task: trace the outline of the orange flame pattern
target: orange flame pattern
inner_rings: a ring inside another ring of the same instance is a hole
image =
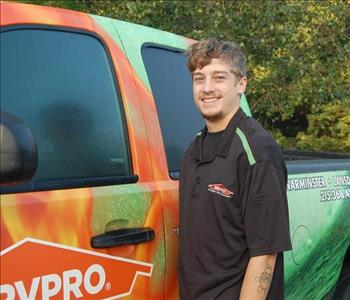
[[[132,295],[126,299],[174,299],[178,297],[177,274],[176,266],[177,262],[177,236],[171,232],[178,223],[177,192],[178,187],[176,182],[171,181],[168,174],[166,159],[163,147],[162,137],[159,125],[153,125],[158,116],[152,95],[133,69],[122,51],[113,39],[88,14],[59,9],[14,3],[1,2],[1,26],[24,24],[37,24],[57,26],[87,30],[95,33],[104,41],[109,50],[117,75],[126,117],[133,171],[139,175],[139,183],[134,186],[141,187],[151,199],[144,221],[143,226],[153,228],[157,234],[153,242],[134,246],[125,246],[108,250],[109,254],[125,256],[142,261],[154,263],[154,270],[151,278],[142,277],[137,280]],[[1,195],[1,251],[26,237],[30,237],[85,249],[90,249],[91,225],[94,213],[95,198],[93,192],[96,188],[75,189],[5,195]]]

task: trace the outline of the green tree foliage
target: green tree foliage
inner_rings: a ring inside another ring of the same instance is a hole
[[[319,113],[311,114],[308,117],[309,125],[306,132],[299,132],[297,136],[299,145],[301,149],[306,149],[321,150],[326,149],[333,152],[340,151],[350,153],[350,102],[345,102],[335,101],[335,102],[324,104],[319,107]]]
[[[350,0],[306,1],[230,1],[222,0],[200,1],[145,1],[107,0],[103,1],[83,0],[28,0],[23,2],[67,8],[129,21],[165,30],[196,39],[200,39],[212,36],[235,41],[241,46],[246,54],[249,68],[249,82],[247,94],[254,115],[265,127],[273,132],[277,140],[283,147],[340,152],[350,152],[349,114],[350,92]]]

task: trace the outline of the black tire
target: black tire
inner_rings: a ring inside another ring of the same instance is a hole
[[[333,300],[350,300],[350,274],[347,274],[338,284],[335,291],[333,298]]]

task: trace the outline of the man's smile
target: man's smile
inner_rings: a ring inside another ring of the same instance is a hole
[[[222,98],[220,97],[208,97],[204,98],[201,98],[201,101],[205,103],[212,103],[220,100]]]

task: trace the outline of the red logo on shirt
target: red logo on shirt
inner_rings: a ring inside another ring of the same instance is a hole
[[[234,195],[234,193],[226,188],[223,184],[209,184],[208,187],[208,191],[219,194],[220,195],[225,197],[230,198]]]

